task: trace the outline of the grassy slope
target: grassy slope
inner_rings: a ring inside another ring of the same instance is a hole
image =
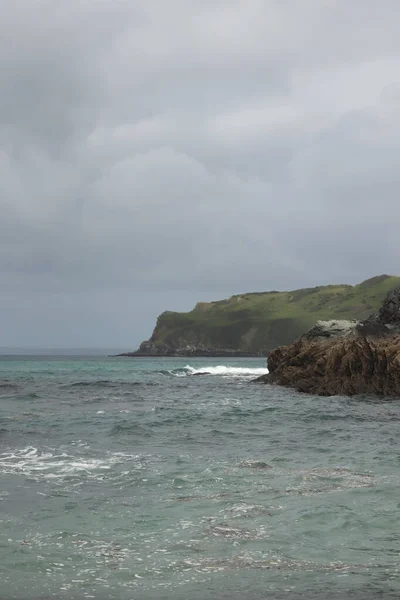
[[[192,311],[187,313],[166,312],[159,316],[152,338],[156,344],[167,344],[175,347],[188,344],[194,344],[217,348],[228,348],[257,353],[269,350],[278,345],[289,343],[306,331],[319,319],[362,319],[378,309],[387,292],[400,285],[400,277],[382,275],[368,280],[356,286],[342,285],[334,285],[283,292],[252,293],[237,295],[225,300],[207,303],[198,303]]]

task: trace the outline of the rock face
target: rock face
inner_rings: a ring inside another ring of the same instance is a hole
[[[380,326],[394,332],[400,333],[400,288],[396,288],[388,293],[378,312],[373,314],[363,322],[363,326]]]
[[[364,321],[340,321],[320,322],[293,344],[276,348],[270,355],[268,361],[269,374],[258,379],[258,381],[291,387],[303,392],[320,395],[351,395],[363,393],[390,396],[400,396],[400,287],[388,294],[379,311]]]
[[[309,330],[305,335],[306,339],[324,338],[343,337],[347,337],[352,334],[359,324],[359,321],[337,320],[331,320],[329,321],[317,321],[316,325]]]

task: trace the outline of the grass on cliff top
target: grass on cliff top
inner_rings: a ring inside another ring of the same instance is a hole
[[[230,328],[244,329],[251,327],[261,328],[270,327],[273,322],[290,325],[296,336],[306,331],[318,320],[341,319],[363,319],[378,310],[387,293],[400,285],[400,277],[381,275],[365,281],[357,285],[332,285],[301,289],[285,292],[275,291],[235,295],[228,299],[205,303],[198,303],[192,311],[184,313],[166,311],[158,319],[155,335],[156,343],[162,343],[176,333],[191,330],[201,331],[205,328],[209,331],[215,328],[226,331]]]

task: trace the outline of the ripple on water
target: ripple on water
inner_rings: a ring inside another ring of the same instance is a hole
[[[114,599],[149,598],[241,598],[256,600],[270,593],[271,598],[313,597],[326,600],[327,581],[334,587],[347,580],[349,590],[383,589],[389,580],[396,582],[400,542],[397,534],[399,478],[398,420],[400,405],[359,400],[313,398],[269,386],[248,386],[244,372],[217,369],[213,374],[193,378],[183,361],[149,361],[84,362],[84,368],[46,364],[46,374],[35,371],[34,379],[19,380],[16,388],[5,369],[8,387],[0,388],[11,400],[3,402],[1,409],[0,500],[1,596],[22,598],[49,597]],[[198,361],[191,369],[203,370],[205,361]],[[159,375],[160,371],[177,370],[175,375]],[[254,362],[255,368],[261,368],[264,361]],[[251,593],[259,584],[260,594]],[[210,366],[222,366],[210,360]]]
[[[346,490],[353,490],[363,488],[374,488],[385,479],[383,476],[379,477],[370,473],[362,473],[356,472],[344,467],[335,467],[331,468],[319,468],[294,470],[288,473],[289,476],[294,474],[295,478],[294,485],[287,488],[286,492],[290,494],[297,494],[307,496],[336,492],[340,492]]]

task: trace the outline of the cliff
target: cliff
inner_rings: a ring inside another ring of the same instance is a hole
[[[293,344],[276,348],[270,355],[268,361],[269,374],[261,377],[257,381],[291,387],[303,392],[320,395],[342,395],[369,394],[391,396],[400,396],[400,287],[388,294],[379,311],[361,322],[320,322]]]
[[[276,291],[236,295],[224,300],[206,303],[198,303],[192,311],[185,313],[166,311],[158,317],[156,326],[150,339],[142,343],[138,351],[125,354],[123,356],[265,356],[271,350],[277,346],[290,343],[309,329],[317,320],[334,319],[364,319],[373,311],[377,311],[387,292],[400,284],[400,278],[386,275],[380,275],[355,286],[345,285],[332,285],[301,289],[288,292],[280,292]]]

